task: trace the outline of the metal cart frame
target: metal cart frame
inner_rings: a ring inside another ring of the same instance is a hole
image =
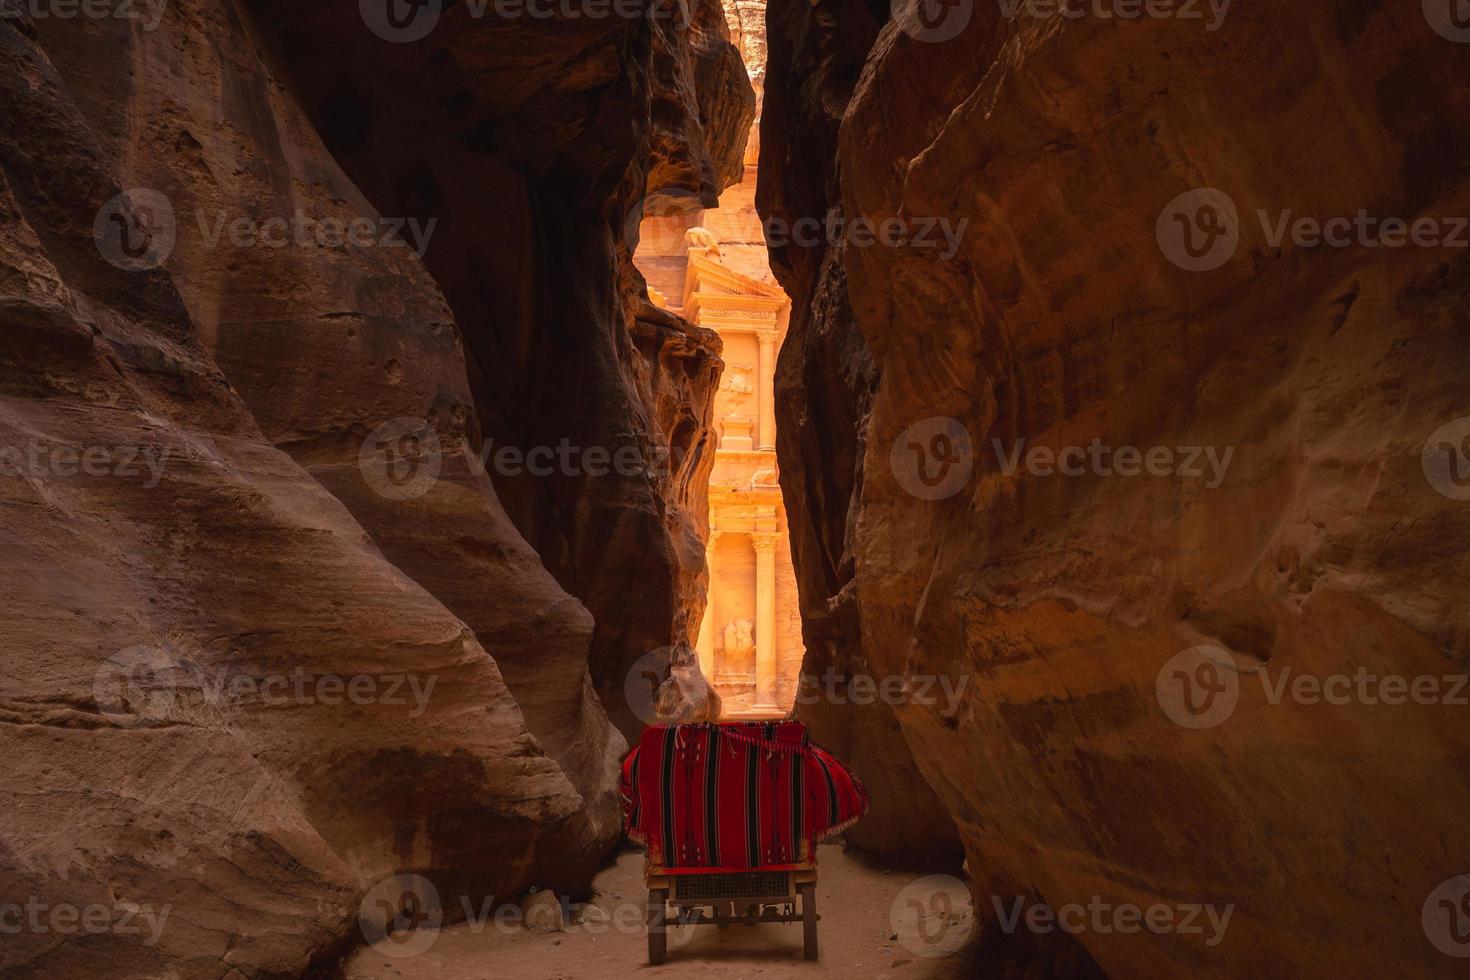
[[[648,890],[648,944],[650,964],[659,965],[666,963],[668,925],[718,925],[803,922],[804,958],[809,961],[818,959],[817,914],[815,891],[817,877],[815,861],[781,868],[726,871],[644,869]]]

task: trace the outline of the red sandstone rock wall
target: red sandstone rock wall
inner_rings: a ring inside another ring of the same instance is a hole
[[[650,152],[645,39],[637,23],[605,26],[610,43],[585,49],[592,75],[543,74],[599,94],[600,122],[570,95],[543,94],[558,150],[506,179],[522,197],[473,202],[485,170],[445,170],[444,204],[470,200],[451,228],[437,207],[384,244],[397,219],[421,216],[339,166],[303,108],[277,29],[238,3],[203,0],[162,6],[157,23],[6,16],[0,23],[0,242],[0,421],[4,620],[0,625],[0,750],[6,758],[0,874],[6,894],[47,904],[169,911],[157,934],[56,932],[6,936],[0,972],[25,976],[295,976],[357,940],[363,893],[387,875],[410,871],[430,878],[451,917],[461,896],[511,898],[531,884],[578,891],[621,829],[611,781],[624,744],[594,693],[588,658],[686,634],[702,571],[700,446],[719,363],[715,344],[677,319],[645,312],[619,236]],[[516,424],[590,445],[686,448],[669,470],[603,488],[564,480],[568,515],[546,494],[533,506],[473,467],[470,457],[515,403],[488,399],[484,362],[529,396]],[[505,78],[535,79],[502,47],[460,75],[499,98]],[[456,268],[526,276],[554,250],[564,272],[556,288],[456,275]],[[296,219],[368,223],[366,243],[298,236]],[[330,50],[379,43],[351,10]],[[111,454],[106,473],[56,462],[90,448]],[[472,251],[425,264],[413,246],[443,241]],[[393,453],[436,442],[440,449],[407,468]],[[434,193],[417,157],[406,165],[414,193]],[[412,146],[410,117],[377,121]],[[486,129],[453,131],[483,156]],[[517,316],[503,334],[476,333],[512,309]],[[637,596],[600,584],[605,574],[638,584]],[[702,112],[741,113],[715,93]],[[557,349],[572,352],[565,372],[549,361]],[[558,429],[568,418],[597,421],[583,429]]]
[[[866,418],[881,375],[849,308],[842,238],[809,246],[775,242],[770,251],[772,268],[793,299],[792,325],[777,368],[778,453],[802,608],[807,656],[802,671],[809,689],[797,710],[817,741],[850,763],[874,792],[869,815],[846,833],[850,842],[891,857],[928,862],[948,860],[960,850],[952,819],[918,770],[890,707],[882,702],[858,706],[843,695],[839,704],[825,693],[850,678],[875,674],[864,651],[862,618],[855,582],[855,546],[850,527],[863,474]],[[839,201],[837,141],[841,116],[865,56],[881,25],[863,3],[827,0],[814,6],[768,5],[768,71],[765,84],[758,206],[769,229],[791,228],[797,221],[823,218]]]
[[[1022,894],[1052,902],[1235,905],[1221,942],[1196,935],[1086,931],[1078,937],[1110,976],[1458,976],[1437,888],[1470,869],[1465,708],[1446,704],[1272,702],[1263,679],[1369,675],[1443,679],[1466,674],[1469,513],[1463,492],[1470,261],[1464,248],[1273,243],[1257,215],[1435,218],[1468,214],[1470,50],[1417,4],[1322,3],[1232,5],[1223,21],[1015,16],[989,3],[929,8],[927,26],[906,3],[866,50],[866,7],[772,3],[762,171],[766,214],[840,206],[848,217],[967,220],[957,252],[878,246],[775,255],[800,308],[781,364],[782,472],[797,538],[810,648],[853,642],[875,674],[946,674],[972,683],[955,717],[912,705],[896,711],[904,745],[961,830],[981,915]],[[1046,474],[1046,465],[1005,471],[993,444],[1039,446],[1234,447],[1224,478]],[[884,776],[869,779],[878,795],[903,791]],[[1172,658],[1205,644],[1207,661]]]
[[[642,470],[593,475],[578,463],[544,473],[491,471],[506,511],[563,588],[587,606],[595,620],[591,665],[598,692],[624,733],[636,733],[640,723],[623,706],[623,683],[632,662],[648,651],[693,640],[704,594],[703,487],[713,460],[708,441],[710,403],[720,367],[717,338],[673,318],[648,314],[631,253],[641,212],[697,206],[740,177],[740,140],[753,112],[753,96],[715,1],[654,4],[657,16],[562,19],[477,17],[466,3],[449,8],[421,40],[399,44],[363,32],[357,3],[341,0],[317,5],[251,0],[274,35],[330,150],[353,180],[383,211],[441,221],[424,261],[443,290],[465,339],[470,385],[486,437],[524,452],[540,447],[634,453]]]

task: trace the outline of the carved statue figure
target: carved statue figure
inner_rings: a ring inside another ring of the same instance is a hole
[[[737,657],[752,653],[755,648],[755,644],[752,621],[748,619],[738,619],[727,623],[724,629],[724,647],[727,655]]]
[[[707,255],[714,258],[722,258],[722,253],[718,242],[714,235],[707,229],[698,226],[688,229],[685,233],[685,241],[687,248],[693,249],[697,248],[705,250]]]

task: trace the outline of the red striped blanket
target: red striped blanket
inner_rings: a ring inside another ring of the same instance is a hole
[[[815,843],[854,824],[868,808],[868,797],[859,782],[831,755],[811,744],[803,724],[794,722],[654,726],[646,729],[639,744],[623,763],[622,794],[629,835],[648,846],[650,865],[661,870],[778,868],[812,861]]]

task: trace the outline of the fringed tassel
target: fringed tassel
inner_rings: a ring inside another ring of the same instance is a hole
[[[775,754],[788,754],[806,753],[807,747],[803,741],[797,743],[774,741],[755,735],[726,728],[722,732],[722,737],[738,742],[754,746]]]
[[[826,830],[820,831],[814,836],[820,841],[825,841],[845,831],[857,823],[865,814],[861,813],[840,824]]]

